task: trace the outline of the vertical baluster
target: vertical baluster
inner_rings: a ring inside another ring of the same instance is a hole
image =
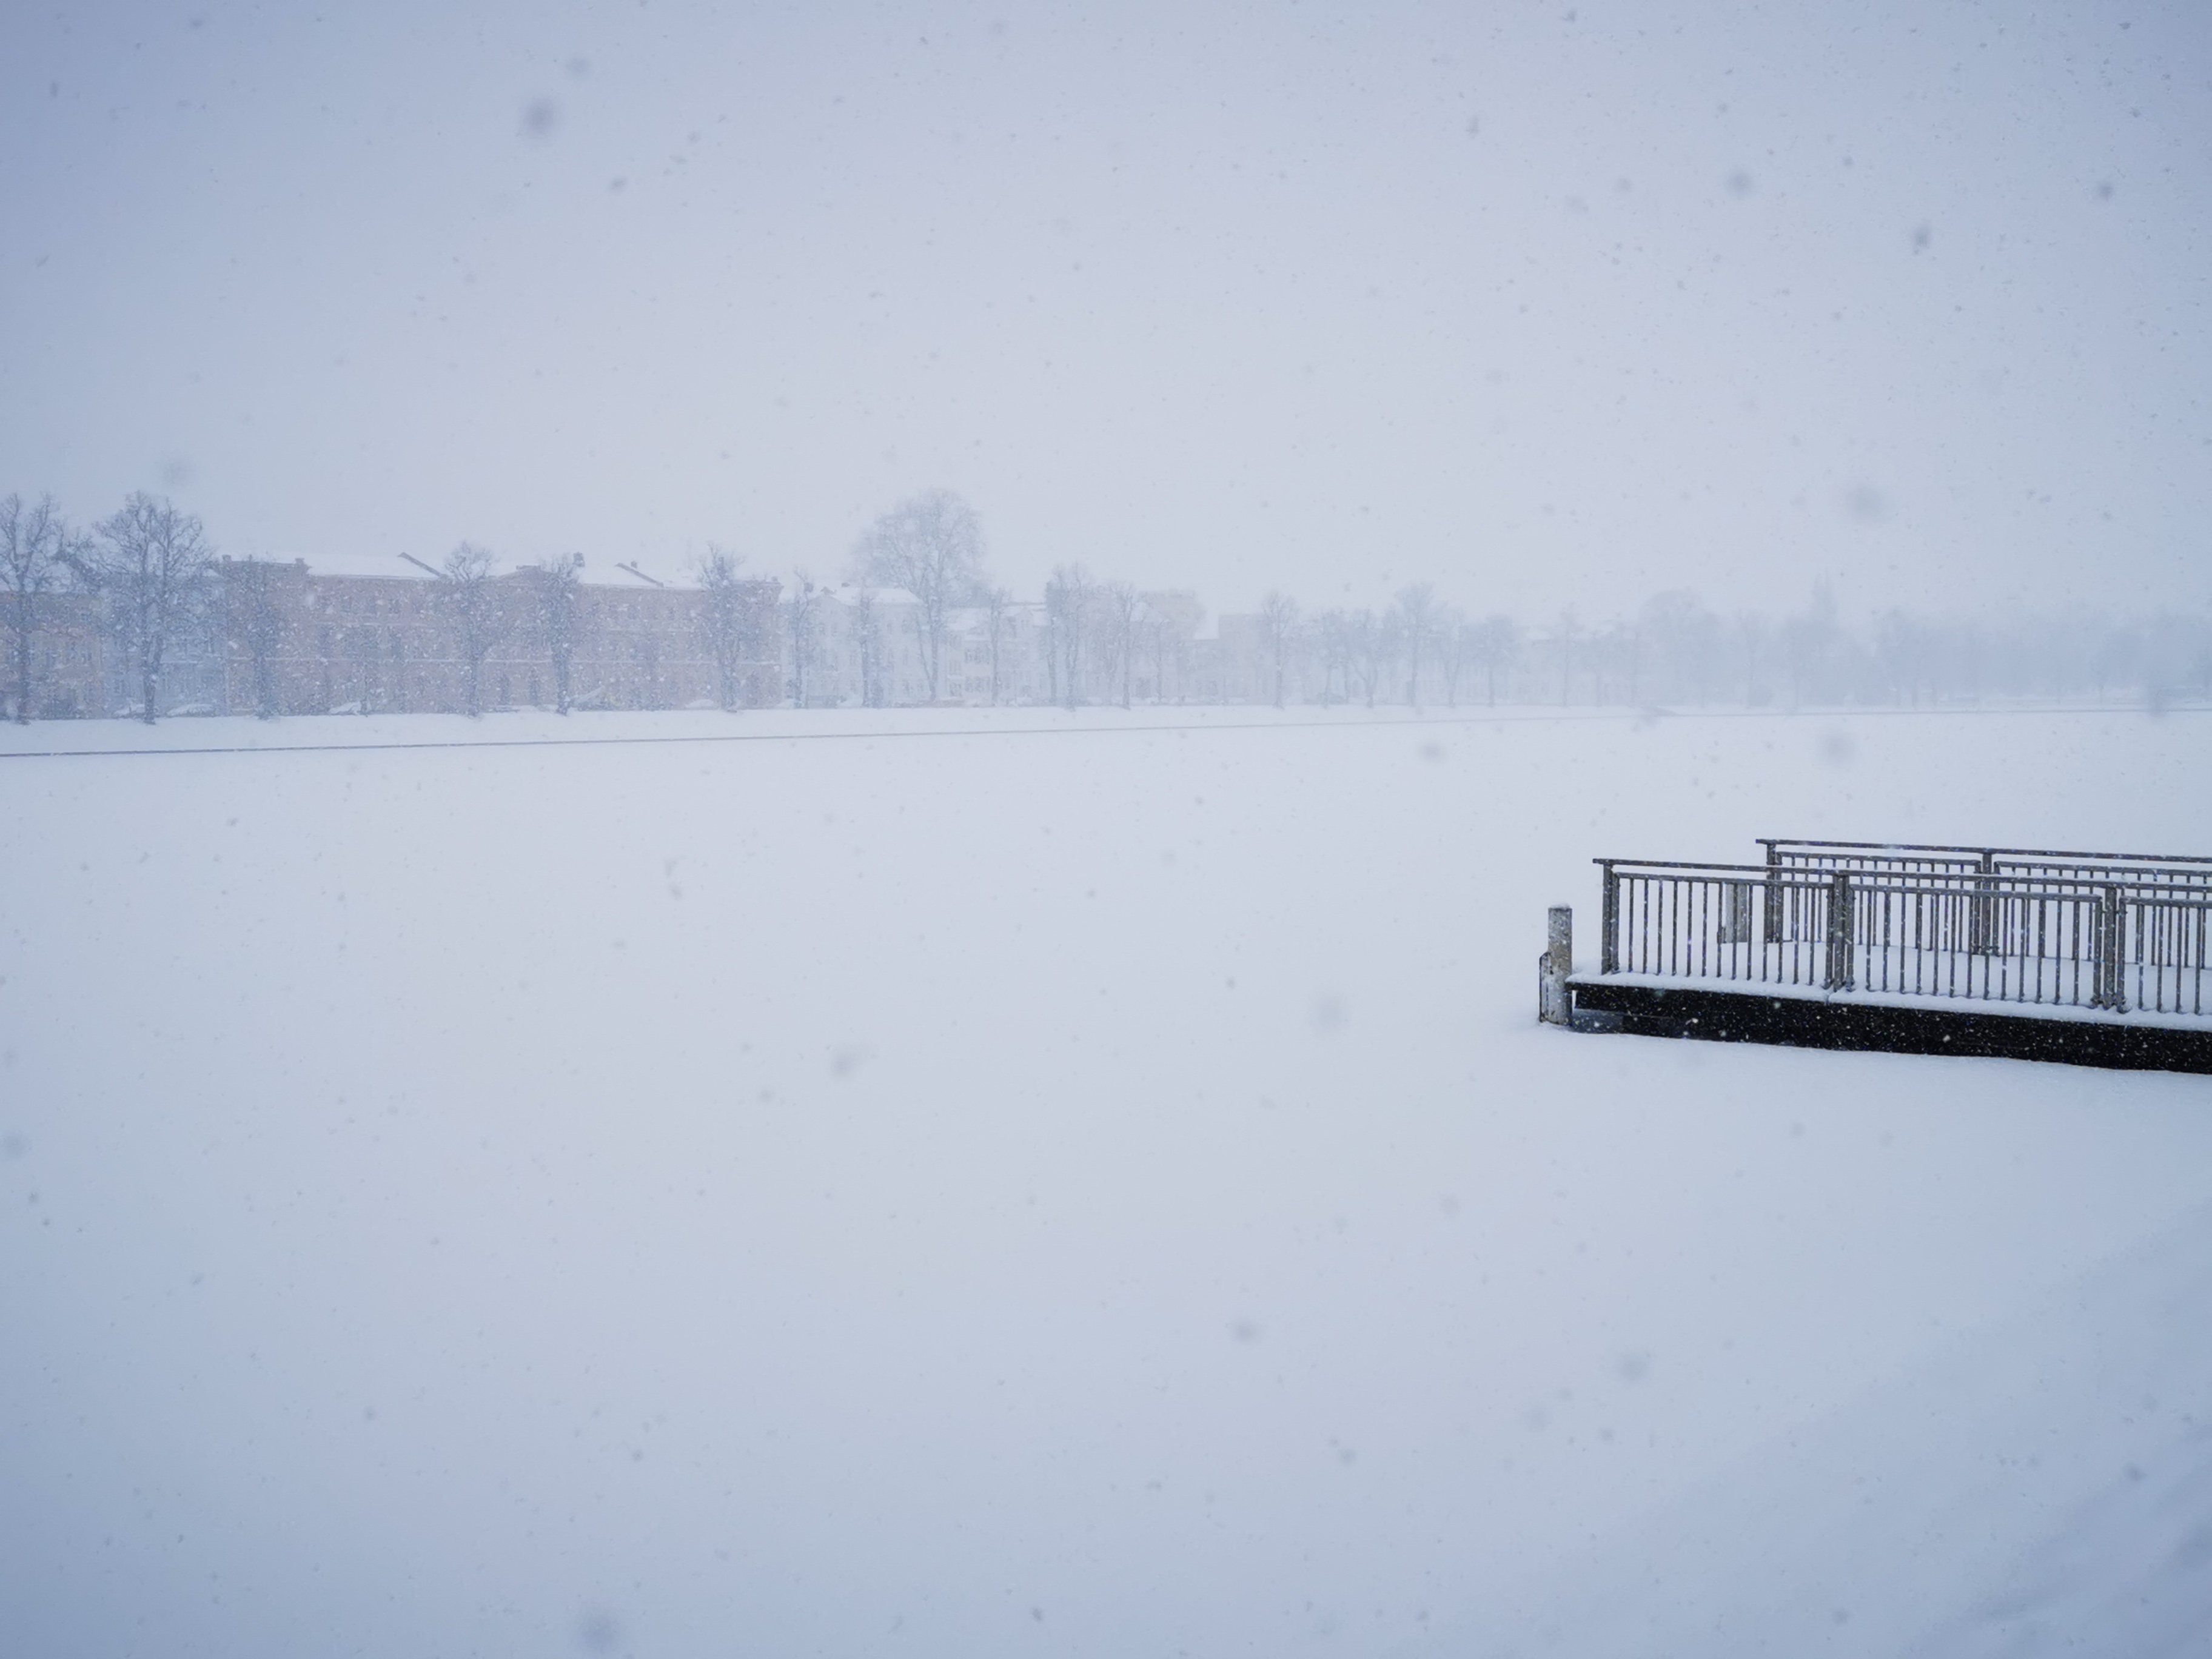
[[[1923,975],[1929,896],[1923,893],[1916,893],[1912,899],[1913,969],[1912,988],[1916,994],[1923,991]]]
[[[1891,988],[1894,928],[1893,896],[1884,890],[1875,901],[1881,908],[1882,949],[1882,968],[1881,984],[1885,990]]]
[[[2109,915],[2114,902],[2114,890],[2107,886],[2092,902],[2092,935],[2094,987],[2090,1005],[2094,1006],[2111,1010],[2115,1000],[2111,991],[2114,954]]]
[[[1840,867],[1835,871],[1831,881],[1826,932],[1827,959],[1823,988],[1832,991],[1853,988],[1852,888],[1850,874]]]
[[[1652,934],[1652,878],[1647,876],[1639,876],[1637,886],[1639,931],[1642,941],[1642,965],[1639,971],[1657,972],[1658,966]]]

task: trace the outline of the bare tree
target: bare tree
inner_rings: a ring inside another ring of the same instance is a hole
[[[1170,618],[1148,604],[1140,623],[1139,644],[1152,665],[1151,700],[1156,706],[1166,702],[1170,659],[1176,652],[1175,627]],[[1178,680],[1178,701],[1182,690]]]
[[[1779,635],[1784,668],[1789,677],[1793,711],[1809,697],[1817,698],[1824,690],[1842,633],[1832,592],[1824,580],[1816,582],[1807,611],[1784,620]]]
[[[1486,675],[1487,702],[1494,707],[1498,700],[1498,686],[1501,672],[1509,671],[1519,656],[1522,644],[1520,624],[1502,613],[1493,613],[1473,627],[1470,641],[1474,662],[1482,668]]]
[[[1455,609],[1446,608],[1439,611],[1435,636],[1438,665],[1443,678],[1448,708],[1455,708],[1459,686],[1474,653],[1471,625]]]
[[[1345,622],[1348,664],[1367,708],[1374,708],[1377,693],[1396,648],[1391,629],[1370,611],[1364,609],[1349,614]]]
[[[1175,678],[1175,702],[1182,704],[1188,696],[1192,647],[1205,616],[1194,592],[1185,590],[1158,590],[1142,595],[1146,617],[1146,637],[1154,663],[1154,702],[1165,702],[1170,669]]]
[[[1088,629],[1093,584],[1081,564],[1057,566],[1045,587],[1048,635],[1048,663],[1054,698],[1072,709],[1081,702],[1085,638]]]
[[[1923,629],[1902,611],[1893,608],[1883,613],[1876,623],[1875,653],[1890,684],[1893,701],[1917,708],[1919,701],[1919,673],[1923,655]],[[2103,702],[2112,657],[2103,651],[2092,655],[2088,666],[2100,702]]]
[[[1352,683],[1352,622],[1349,614],[1339,607],[1318,614],[1314,620],[1314,635],[1320,655],[1322,672],[1321,699],[1325,705],[1339,699],[1350,701]]]
[[[788,613],[792,669],[789,690],[793,707],[803,708],[807,706],[808,671],[813,666],[819,648],[818,629],[823,592],[804,572],[795,574]]]
[[[483,713],[482,666],[507,630],[507,620],[492,573],[493,556],[488,550],[463,542],[447,556],[441,570],[446,584],[439,595],[452,622],[463,660],[465,712],[473,719]]]
[[[1396,597],[1395,611],[1398,635],[1409,668],[1406,699],[1408,707],[1418,705],[1423,657],[1437,626],[1438,613],[1435,591],[1431,584],[1415,583],[1401,590]]]
[[[1658,593],[1646,601],[1640,612],[1640,632],[1650,643],[1657,665],[1667,680],[1662,695],[1679,696],[1686,690],[1700,706],[1706,702],[1710,674],[1719,629],[1718,621],[1691,592],[1673,590]]]
[[[1405,619],[1394,605],[1381,612],[1377,619],[1377,638],[1382,652],[1383,665],[1381,677],[1386,690],[1392,684],[1395,666],[1405,659],[1407,647]]]
[[[1268,654],[1273,705],[1279,708],[1284,707],[1289,659],[1297,633],[1299,609],[1295,600],[1278,591],[1271,591],[1262,598],[1258,613],[1263,642]]]
[[[859,659],[861,706],[879,707],[885,702],[882,683],[882,623],[873,589],[862,586],[854,590],[850,629]]]
[[[135,669],[140,691],[139,716],[150,725],[160,714],[164,666],[167,651],[190,623],[198,618],[207,599],[213,556],[198,518],[179,512],[168,501],[136,491],[122,507],[98,526],[97,540],[87,546],[81,565],[106,600],[112,628]]]
[[[539,632],[549,657],[553,679],[556,712],[565,716],[573,708],[572,664],[581,627],[580,596],[580,574],[586,562],[581,554],[574,552],[542,562],[535,568]]]
[[[1608,671],[1618,676],[1615,689],[1626,706],[1638,706],[1642,701],[1644,646],[1639,631],[1632,623],[1616,619],[1591,640],[1588,656],[1593,680],[1593,702],[1602,707],[1607,702]]]
[[[272,720],[282,713],[282,696],[276,667],[283,647],[285,618],[277,591],[278,570],[271,562],[254,556],[238,561],[224,561],[220,568],[223,580],[225,618],[234,641],[245,647],[252,672],[256,718]]]
[[[879,519],[863,537],[855,551],[856,572],[864,580],[907,590],[917,602],[919,641],[928,702],[939,699],[941,653],[949,610],[965,602],[981,583],[982,550],[980,525],[972,509],[957,495],[940,489],[911,498]]]
[[[1169,618],[1148,603],[1140,624],[1140,646],[1152,662],[1152,700],[1156,705],[1165,702],[1172,626]]]
[[[739,574],[739,558],[711,544],[698,566],[699,581],[706,595],[702,619],[708,646],[715,665],[719,704],[724,711],[734,711],[738,704],[738,668],[750,642],[750,617]]]
[[[15,720],[27,725],[31,718],[33,688],[33,647],[46,607],[44,601],[67,578],[75,544],[51,495],[26,508],[19,495],[0,498],[0,594],[6,597],[15,672]]]
[[[991,701],[994,707],[1001,701],[1002,647],[1012,622],[1011,612],[1012,593],[1003,586],[989,586],[980,595],[980,607],[983,612],[988,637],[991,678]]]
[[[1733,624],[1741,656],[1744,681],[1744,706],[1748,709],[1759,702],[1759,669],[1771,634],[1770,623],[1761,613],[1746,611],[1736,613]]]
[[[1571,701],[1571,678],[1575,643],[1580,634],[1580,624],[1576,612],[1571,605],[1561,613],[1556,626],[1560,662],[1561,683],[1560,702],[1564,707]]]
[[[1125,580],[1105,584],[1098,595],[1103,625],[1100,630],[1109,685],[1117,676],[1120,682],[1120,704],[1125,710],[1131,706],[1131,687],[1138,642],[1139,597],[1133,585]]]

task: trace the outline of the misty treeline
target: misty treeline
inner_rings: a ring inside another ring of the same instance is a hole
[[[0,497],[0,605],[6,608],[0,703],[12,720],[101,714],[344,713],[844,705],[1250,703],[1446,708],[1507,705],[1778,709],[2071,700],[2149,705],[2212,695],[2212,623],[2193,615],[2108,616],[2085,610],[1931,617],[1893,606],[1848,621],[1825,585],[1790,610],[1713,606],[1686,589],[1662,592],[1608,616],[1519,618],[1428,582],[1409,582],[1382,605],[1312,606],[1270,590],[1252,610],[1208,615],[1194,590],[1153,589],[1062,562],[1033,599],[992,579],[978,516],[957,494],[934,489],[898,504],[859,537],[839,581],[765,575],[714,544],[674,582],[617,561],[613,580],[589,580],[581,553],[510,565],[465,542],[434,563],[399,554],[390,574],[323,574],[296,561],[221,557],[198,519],[144,492],[89,524],[73,523],[50,498]]]
[[[1571,607],[1533,625],[1499,611],[1477,615],[1443,599],[1433,584],[1413,583],[1383,607],[1305,611],[1291,597],[1271,592],[1250,620],[1270,701],[1460,706],[1509,702],[1586,706],[1774,708],[1847,705],[1929,706],[1993,699],[2151,702],[2212,692],[2212,621],[2173,614],[2117,619],[2093,613],[2009,612],[1982,617],[1927,617],[1892,606],[1855,625],[1843,618],[1828,585],[1816,582],[1802,608],[1781,614],[1747,607],[1720,611],[1686,589],[1657,592],[1626,614],[1587,622]]]

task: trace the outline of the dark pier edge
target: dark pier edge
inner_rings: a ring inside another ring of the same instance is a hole
[[[1837,1049],[2021,1059],[2108,1068],[2212,1074],[2212,1032],[1985,1011],[1983,1007],[1944,1008],[1905,1007],[1772,996],[1745,992],[1623,984],[1601,976],[1568,981],[1577,1024],[1601,1024],[1629,1034]]]

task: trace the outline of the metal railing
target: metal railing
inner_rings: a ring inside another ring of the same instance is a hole
[[[2132,965],[2146,969],[2200,969],[2205,962],[2204,911],[2189,908],[2186,900],[2212,900],[2212,857],[1912,844],[1882,844],[1761,838],[1769,866],[1801,872],[1847,870],[1888,878],[1934,878],[1949,875],[1968,877],[1976,898],[1969,909],[1969,950],[1999,955],[2028,947],[2021,933],[2033,926],[2033,913],[2009,901],[2008,896],[2034,887],[2067,890],[2116,886],[2140,896],[2151,908],[2125,938]],[[2184,903],[2166,906],[2166,894]]]
[[[1984,875],[2033,875],[2068,881],[2120,882],[2130,884],[2163,886],[2212,896],[2212,857],[1911,844],[1890,844],[1759,838],[1769,867],[1798,872],[1848,870],[1872,874],[1968,873]]]
[[[1605,860],[1600,971],[1848,994],[1871,993],[2202,1016],[2212,1002],[2212,884],[2164,878],[2212,869],[2202,860],[2159,860],[2160,872],[2146,877],[2131,866],[2087,864],[2087,855],[2025,854],[2002,865],[1984,859],[1987,849],[1838,848],[1825,866],[1774,854],[1813,844],[1768,842],[1768,861],[1751,866]]]

